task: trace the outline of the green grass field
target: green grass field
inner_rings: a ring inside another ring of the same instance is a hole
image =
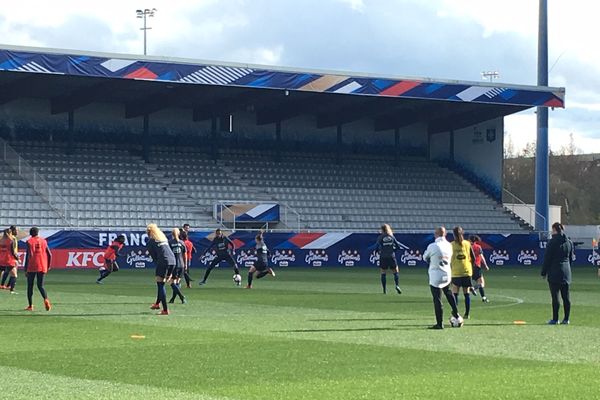
[[[148,309],[156,294],[151,271],[121,271],[107,278],[105,285],[95,285],[96,271],[50,271],[46,286],[55,309],[45,312],[39,294],[35,292],[35,313],[25,312],[26,300],[23,276],[18,283],[18,295],[0,292],[0,325],[4,339],[0,362],[0,371],[4,383],[0,398],[15,399],[381,399],[501,399],[598,398],[598,375],[600,360],[600,282],[594,269],[579,269],[574,272],[572,326],[546,326],[550,311],[548,290],[536,269],[501,268],[487,273],[490,304],[482,304],[478,297],[473,302],[472,317],[462,329],[426,330],[434,321],[425,269],[401,271],[403,294],[381,294],[377,269],[279,269],[276,279],[266,278],[256,282],[252,291],[233,287],[230,269],[215,269],[207,287],[184,290],[190,304],[174,304],[171,316],[158,316]],[[525,320],[527,325],[514,325],[514,320]]]

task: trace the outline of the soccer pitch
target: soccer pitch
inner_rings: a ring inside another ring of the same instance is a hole
[[[4,383],[0,398],[15,399],[341,399],[501,399],[598,398],[598,372],[600,365],[600,284],[595,268],[575,268],[572,292],[573,309],[570,326],[545,326],[550,314],[550,295],[537,269],[499,268],[487,273],[489,304],[483,304],[479,297],[473,299],[472,316],[461,329],[426,330],[434,321],[426,269],[401,269],[401,285],[405,294],[381,294],[378,269],[277,269],[277,277],[257,280],[252,290],[233,287],[231,269],[220,268],[214,271],[206,286],[183,290],[190,303],[173,305],[171,316],[159,316],[148,308],[157,295],[151,271],[120,271],[108,277],[104,285],[95,285],[96,271],[50,271],[46,286],[55,309],[45,312],[38,292],[34,292],[35,312],[22,311],[26,304],[24,277],[20,277],[17,296],[2,290],[0,321],[4,338],[0,367]],[[192,278],[200,278],[200,271],[193,270]],[[514,325],[514,320],[525,320],[525,325]],[[388,277],[388,293],[394,289]],[[465,310],[461,295],[460,311]]]

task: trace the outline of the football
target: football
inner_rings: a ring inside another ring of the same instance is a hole
[[[241,285],[242,279],[241,275],[237,274],[234,274],[233,276],[233,280],[234,284],[238,286]]]
[[[451,327],[455,328],[459,328],[463,326],[464,322],[463,318],[460,316],[457,317],[459,318],[455,318],[453,315],[449,320]]]

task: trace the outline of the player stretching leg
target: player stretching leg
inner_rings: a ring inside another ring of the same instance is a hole
[[[489,267],[485,259],[481,245],[480,246],[481,239],[479,236],[475,235],[469,238],[470,242],[471,242],[473,251],[475,258],[474,262],[472,280],[476,282],[474,289],[478,290],[482,298],[482,301],[489,304],[489,300],[486,296],[485,291],[485,281],[482,268],[489,272]]]
[[[191,288],[192,279],[189,273],[189,270],[191,266],[192,261],[192,257],[196,250],[193,244],[189,239],[189,235],[185,228],[184,224],[184,229],[180,233],[180,238],[183,242],[186,248],[187,263],[186,264],[183,273],[184,278],[186,282],[186,287]]]
[[[50,268],[52,256],[46,240],[38,236],[40,230],[36,227],[31,227],[30,232],[31,237],[27,242],[27,250],[24,269],[27,277],[27,289],[28,307],[24,310],[29,311],[33,311],[32,299],[33,295],[33,281],[37,279],[37,287],[44,300],[44,305],[47,311],[51,310],[52,306],[48,298],[47,293],[44,287],[44,278]]]
[[[168,307],[167,303],[165,285],[165,281],[169,280],[175,265],[175,258],[167,239],[163,232],[158,228],[156,224],[149,224],[147,227],[147,233],[149,238],[147,242],[147,249],[155,264],[155,275],[157,287],[157,295],[156,302],[149,307],[153,310],[159,310],[162,304],[162,310],[158,315],[169,315]]]
[[[401,245],[394,236],[390,225],[384,224],[381,228],[381,234],[377,240],[376,249],[379,253],[380,259],[381,282],[384,294],[386,293],[387,271],[389,269],[393,270],[395,284],[395,288],[398,294],[401,294],[402,292],[399,286],[399,270],[394,252],[401,247]]]
[[[13,234],[12,227],[4,230],[2,239],[0,239],[0,266],[10,278],[9,279],[8,284],[5,288],[10,290],[11,295],[15,293],[14,290],[17,278],[17,267],[19,258],[18,255],[18,245],[16,237],[16,227],[15,229],[15,237]]]
[[[459,289],[462,288],[465,298],[465,309],[464,318],[469,320],[470,310],[470,297],[469,288],[471,288],[471,281],[473,266],[473,261],[475,257],[470,242],[464,239],[464,232],[462,227],[458,226],[453,229],[454,237],[452,244],[452,248],[453,252],[451,261],[452,281],[452,291],[456,299],[458,305]]]
[[[180,238],[180,232],[179,228],[172,229],[172,238],[169,242],[169,245],[175,257],[175,266],[171,278],[171,287],[173,292],[169,303],[174,303],[175,298],[179,297],[183,305],[187,302],[185,297],[180,290],[180,285],[181,277],[188,261],[186,247],[184,243]],[[181,233],[185,235],[185,232]]]
[[[223,234],[220,228],[215,231],[215,237],[207,250],[207,252],[214,248],[216,249],[217,254],[217,258],[211,262],[206,271],[203,280],[198,284],[203,286],[206,282],[212,270],[222,261],[227,261],[234,268],[235,274],[239,274],[239,269],[233,257],[235,250],[235,246],[233,242]]]
[[[256,278],[260,279],[267,275],[275,276],[273,269],[268,266],[268,256],[269,252],[267,247],[264,241],[263,233],[261,231],[255,238],[256,244],[255,249],[256,247],[257,260],[255,264],[250,267],[247,280],[248,283],[246,288],[251,290],[252,286],[252,282],[254,277],[254,273],[258,271]]]
[[[120,269],[116,261],[117,257],[121,255],[120,250],[124,247],[125,239],[125,235],[119,235],[107,248],[104,253],[104,265],[99,270],[100,275],[96,282],[98,284],[102,284],[102,280],[109,276],[112,272],[116,272]]]

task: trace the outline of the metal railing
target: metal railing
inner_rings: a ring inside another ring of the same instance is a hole
[[[544,225],[546,225],[546,218],[539,213],[530,205],[526,203],[514,194],[508,190],[504,188],[503,191],[503,195],[508,195],[511,200],[510,203],[504,200],[504,196],[503,197],[503,205],[506,209],[510,211],[515,215],[522,218],[522,219],[536,230],[539,231],[537,224],[537,218],[540,218]],[[525,209],[526,212],[529,216],[528,221],[521,215],[516,211],[517,206]]]
[[[236,231],[236,217],[239,215],[229,207],[235,204],[253,204],[251,205],[272,204],[264,201],[232,200],[218,200],[213,207],[213,217],[222,227],[226,227],[225,223],[231,224],[232,230]],[[300,232],[301,228],[301,217],[298,212],[286,204],[278,203],[272,203],[280,206],[281,210],[280,211],[281,220],[273,223],[283,223],[287,228],[287,230],[294,229]],[[263,227],[263,228],[271,231],[273,230],[267,221]]]
[[[68,225],[72,227],[77,226],[78,216],[76,211],[74,211],[72,205],[58,193],[56,189],[48,182],[25,160],[4,140],[0,137],[0,143],[2,160],[12,169],[41,197],[46,201],[49,205],[64,221]]]

